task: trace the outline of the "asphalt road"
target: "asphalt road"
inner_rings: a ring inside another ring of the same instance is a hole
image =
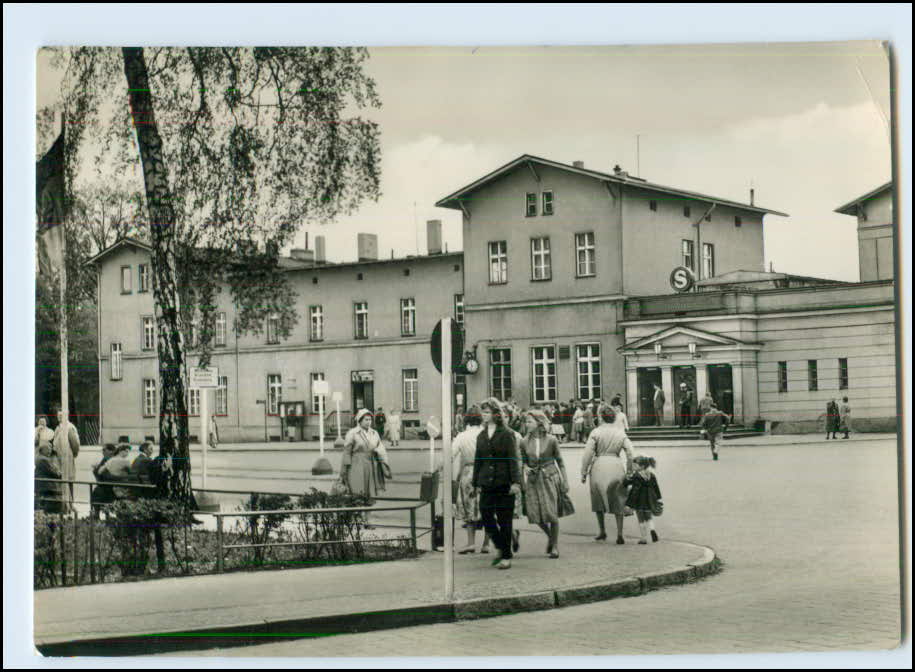
[[[704,446],[653,449],[666,509],[656,528],[663,537],[713,546],[725,563],[722,574],[699,583],[671,588],[624,600],[468,622],[202,652],[198,655],[319,657],[323,656],[614,655],[618,654],[784,652],[887,649],[898,645],[900,634],[900,568],[895,441],[856,444],[839,441],[763,447],[723,447],[721,461],[713,462]],[[562,521],[563,532],[594,534],[595,525],[581,480],[573,477],[573,497],[579,512]],[[393,455],[395,473],[411,473],[425,468],[421,455]],[[227,476],[231,483],[261,483],[267,475],[248,468],[246,473]],[[272,468],[293,461],[288,457],[256,456],[256,468]],[[567,449],[564,454],[572,475],[579,472],[581,450]],[[525,533],[516,563],[524,563],[524,541],[534,539],[535,532]],[[226,455],[222,469],[233,472],[236,458]],[[637,534],[635,518],[626,519],[627,534]]]

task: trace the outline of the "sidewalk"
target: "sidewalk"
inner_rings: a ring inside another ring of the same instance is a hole
[[[553,561],[544,555],[545,537],[534,533],[522,533],[522,548],[507,572],[489,566],[493,555],[455,555],[455,603],[446,603],[443,596],[443,553],[427,553],[417,559],[360,565],[226,574],[42,590],[34,593],[35,644],[44,655],[129,655],[233,646],[279,638],[321,636],[492,616],[640,594],[665,585],[688,582],[717,571],[718,561],[712,550],[689,543],[665,540],[644,547],[629,537],[625,546],[594,542],[590,537],[561,535],[561,558]]]

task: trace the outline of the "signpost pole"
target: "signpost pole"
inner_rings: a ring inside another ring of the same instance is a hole
[[[341,400],[338,394],[335,394],[336,416],[337,438],[335,442],[335,447],[343,447],[343,441],[341,431],[340,403]]]
[[[319,397],[319,438],[320,454],[323,459],[324,456],[324,401],[325,395],[321,394]]]
[[[441,339],[442,375],[441,395],[442,409],[443,474],[443,510],[445,561],[444,566],[445,600],[452,603],[454,596],[454,581],[452,487],[452,462],[451,447],[452,421],[451,385],[452,381],[451,340],[451,318],[446,317],[442,321]]]
[[[207,487],[207,461],[209,434],[208,388],[198,388],[200,396],[200,400],[202,452],[202,487],[205,491]]]

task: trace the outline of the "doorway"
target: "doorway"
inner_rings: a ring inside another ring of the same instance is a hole
[[[673,387],[673,411],[675,419],[675,424],[681,425],[685,423],[681,418],[681,404],[685,396],[685,390],[681,388],[681,384],[686,384],[691,395],[690,401],[690,405],[685,424],[690,425],[694,424],[697,405],[696,394],[696,372],[694,366],[677,366],[672,367]]]
[[[638,396],[639,400],[637,426],[645,426],[658,425],[662,424],[663,418],[657,418],[654,407],[654,396],[655,392],[654,385],[662,386],[662,375],[660,367],[646,367],[637,369]]]
[[[353,419],[358,411],[364,408],[370,411],[374,414],[374,378],[373,371],[352,371],[351,396],[353,404]]]
[[[733,374],[731,365],[727,364],[708,365],[708,384],[709,390],[719,409],[733,418],[734,410],[733,385]]]

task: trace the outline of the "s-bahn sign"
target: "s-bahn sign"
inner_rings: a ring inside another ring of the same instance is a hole
[[[695,277],[692,271],[688,267],[681,266],[674,268],[670,275],[670,284],[673,289],[678,292],[688,292],[695,286]]]

